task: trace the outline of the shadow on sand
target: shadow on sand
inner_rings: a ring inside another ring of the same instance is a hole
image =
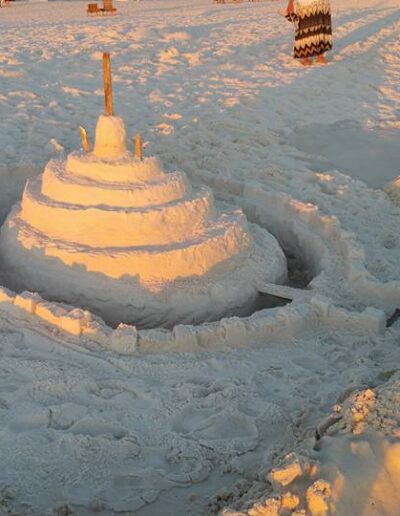
[[[352,120],[343,120],[330,125],[318,124],[297,127],[289,138],[289,142],[303,152],[310,154],[310,160],[309,167],[316,172],[320,167],[336,169],[356,179],[362,180],[369,186],[375,188],[381,188],[400,174],[399,162],[400,158],[399,141],[400,131],[396,129],[364,128],[359,122]]]

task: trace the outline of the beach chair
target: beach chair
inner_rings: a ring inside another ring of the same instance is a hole
[[[101,14],[101,12],[99,8],[97,3],[89,3],[87,6],[87,14],[90,15],[96,15]]]
[[[100,11],[104,14],[109,14],[111,15],[116,13],[117,10],[114,6],[113,8],[112,0],[103,0],[103,7]]]

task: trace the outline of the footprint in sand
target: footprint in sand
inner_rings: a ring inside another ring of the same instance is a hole
[[[255,448],[258,442],[258,431],[253,418],[246,415],[234,408],[220,410],[213,408],[207,408],[187,407],[178,415],[172,420],[172,430],[188,439],[198,441],[199,443],[212,449],[223,449],[238,452],[244,452]]]
[[[91,394],[99,398],[106,400],[112,400],[114,404],[123,404],[128,402],[132,410],[141,409],[139,408],[147,409],[155,404],[152,396],[144,392],[139,388],[126,381],[115,379],[109,379],[107,380],[101,380],[91,383],[87,387],[87,391]]]

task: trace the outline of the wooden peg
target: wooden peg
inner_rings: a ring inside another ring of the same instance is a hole
[[[135,136],[134,141],[135,139],[135,157],[142,161],[143,159],[143,149],[142,138],[140,133],[137,133]]]
[[[90,150],[90,146],[87,134],[85,129],[81,126],[79,128],[82,141],[82,147],[85,152],[89,152]]]
[[[105,104],[105,114],[108,116],[113,116],[113,109],[112,86],[111,70],[110,53],[103,53],[103,80],[104,84]]]

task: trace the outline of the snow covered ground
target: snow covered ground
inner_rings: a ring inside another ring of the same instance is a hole
[[[328,67],[303,68],[291,59],[292,27],[276,12],[284,6],[278,1],[220,5],[203,0],[149,0],[117,3],[117,17],[87,19],[85,2],[18,3],[0,12],[0,222],[21,194],[26,178],[39,174],[50,157],[79,147],[79,125],[84,125],[91,136],[102,105],[101,52],[111,51],[116,111],[124,116],[131,135],[140,129],[147,140],[147,153],[159,156],[168,170],[183,169],[194,182],[206,182],[220,199],[242,206],[246,213],[310,259],[324,264],[314,287],[316,294],[327,296],[341,309],[360,311],[368,306],[391,313],[400,303],[400,210],[380,189],[400,173],[399,133],[400,129],[400,11],[397,0],[333,0],[335,48]],[[375,386],[387,380],[400,358],[398,324],[380,334],[361,324],[346,324],[326,305],[325,321],[298,327],[292,325],[290,308],[276,316],[280,326],[250,341],[245,331],[225,332],[223,341],[207,342],[207,349],[182,344],[182,352],[160,353],[154,345],[124,357],[63,335],[0,305],[0,514],[101,514],[180,515],[213,513],[231,504],[238,510],[248,506],[254,484],[260,497],[267,473],[285,454],[298,447],[337,402],[355,389]],[[323,229],[337,218],[342,233]],[[179,342],[191,341],[192,334],[181,327]],[[310,306],[293,304],[301,315]],[[247,329],[262,317],[245,323]],[[315,259],[321,246],[322,261]],[[319,207],[317,221],[312,205]],[[242,478],[241,489],[232,486]]]

